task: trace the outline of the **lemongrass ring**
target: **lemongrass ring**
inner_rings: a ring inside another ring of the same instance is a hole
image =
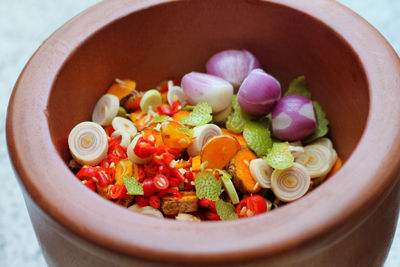
[[[319,144],[324,146],[330,149],[333,149],[333,145],[331,140],[329,138],[323,137],[318,139],[311,143],[314,144]]]
[[[187,99],[187,98],[182,88],[178,86],[173,85],[173,83],[172,81],[168,81],[168,88],[167,99],[170,106],[172,106],[175,101],[178,100],[179,100],[180,104],[182,107],[186,105]]]
[[[263,188],[271,188],[271,180],[270,180],[273,170],[263,159],[259,158],[250,161],[249,167],[251,175],[256,182],[258,182],[259,186]]]
[[[103,126],[107,126],[110,125],[115,116],[117,116],[119,108],[119,100],[117,96],[109,94],[105,94],[100,98],[96,104],[92,114],[92,121],[97,123]]]
[[[99,164],[107,155],[108,145],[107,136],[105,131],[99,124],[92,122],[85,121],[87,122],[82,122],[75,126],[71,131],[68,138],[68,143],[71,154],[75,160],[79,163],[83,165],[88,165],[93,166]]]
[[[116,130],[122,130],[129,134],[129,135],[131,138],[135,136],[137,133],[137,129],[134,125],[133,122],[128,119],[122,117],[116,116],[112,121],[112,127]]]
[[[298,199],[304,195],[308,191],[310,184],[310,176],[306,168],[300,164],[294,163],[292,167],[284,170],[274,170],[271,177],[271,186],[272,190],[277,198],[282,201],[286,202],[290,202]]]
[[[318,144],[312,144],[314,145],[309,145],[305,147],[305,150],[309,152],[310,157],[308,161],[305,166],[308,171],[309,171],[311,179],[312,178],[314,178],[326,175],[329,171],[331,167],[331,161],[332,153],[330,149],[322,145]]]
[[[138,164],[145,164],[149,163],[152,159],[152,156],[150,156],[146,158],[141,158],[135,154],[134,149],[140,137],[142,137],[142,135],[137,135],[132,141],[129,145],[127,149],[127,153],[128,157],[133,163]]]
[[[131,141],[130,135],[124,130],[120,129],[115,131],[111,134],[112,139],[113,138],[121,138],[120,146],[126,148],[128,147]]]

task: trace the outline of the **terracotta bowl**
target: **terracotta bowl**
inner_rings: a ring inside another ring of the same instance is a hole
[[[104,1],[90,8],[67,23],[45,41],[29,61],[16,84],[9,106],[7,122],[7,139],[11,158],[22,188],[31,218],[45,257],[50,266],[106,266],[188,264],[207,265],[214,264],[231,265],[239,264],[281,266],[299,265],[328,266],[381,266],[385,259],[394,233],[399,206],[399,199],[400,129],[400,67],[397,55],[381,35],[362,18],[338,3],[326,0],[231,0],[143,1]],[[204,71],[205,62],[215,52],[230,48],[246,48],[257,56],[265,69],[279,79],[285,89],[290,80],[302,74],[308,78],[313,97],[322,104],[330,121],[330,135],[341,158],[345,160],[343,168],[323,185],[299,200],[267,214],[247,219],[225,222],[186,223],[159,219],[132,212],[103,199],[80,184],[66,165],[68,158],[67,135],[74,125],[90,118],[95,103],[116,77],[135,79],[140,89],[149,89],[162,79],[181,76],[193,70]]]

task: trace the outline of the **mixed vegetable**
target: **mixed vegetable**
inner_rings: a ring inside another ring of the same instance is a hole
[[[328,131],[328,122],[326,116],[318,102],[312,101],[305,76],[300,76],[292,82],[282,98],[281,85],[276,79],[262,70],[259,61],[247,50],[226,50],[212,56],[206,64],[207,73],[192,72],[183,76],[180,87],[176,81],[163,81],[155,88],[145,92],[137,90],[135,81],[118,79],[98,101],[92,115],[92,120],[79,123],[70,132],[68,142],[72,159],[69,165],[83,184],[100,195],[134,211],[159,217],[168,217],[186,221],[219,220],[228,220],[258,215],[300,198],[338,170],[342,163],[329,139],[324,137]]]

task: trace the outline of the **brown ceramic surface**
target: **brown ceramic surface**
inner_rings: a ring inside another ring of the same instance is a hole
[[[89,9],[70,21],[50,37],[31,58],[16,85],[10,104],[7,125],[7,135],[10,154],[17,174],[27,193],[27,202],[32,201],[53,220],[76,235],[107,249],[135,257],[158,261],[189,263],[228,263],[262,258],[277,259],[284,255],[289,263],[291,257],[309,257],[319,253],[345,237],[371,215],[392,190],[398,180],[400,143],[395,142],[400,134],[400,89],[399,62],[395,53],[384,39],[364,20],[336,2],[325,0],[235,0],[141,1],[127,0],[123,1],[105,1]],[[293,203],[267,214],[248,219],[226,222],[210,222],[195,224],[147,217],[127,210],[99,197],[80,184],[64,163],[68,160],[67,136],[73,125],[90,118],[94,104],[116,77],[135,79],[140,89],[149,89],[162,79],[177,77],[194,70],[203,71],[206,60],[215,52],[229,48],[246,48],[258,57],[265,70],[275,76],[286,87],[289,81],[298,75],[305,74],[309,81],[314,98],[322,104],[330,121],[330,133],[339,154],[347,162],[338,173],[312,193]]]

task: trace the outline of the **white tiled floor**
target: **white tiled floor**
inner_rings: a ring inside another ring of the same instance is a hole
[[[71,17],[93,4],[100,1],[96,0],[0,0],[0,172],[2,191],[0,195],[0,266],[30,266],[34,267],[45,266],[45,263],[37,243],[22,197],[21,193],[11,168],[8,157],[5,139],[5,121],[7,104],[14,84],[25,63],[41,43],[46,38],[55,30]],[[361,15],[377,28],[388,40],[399,54],[400,50],[400,1],[396,0],[339,0]],[[398,224],[395,239],[385,266],[390,267],[400,267],[400,228]]]

